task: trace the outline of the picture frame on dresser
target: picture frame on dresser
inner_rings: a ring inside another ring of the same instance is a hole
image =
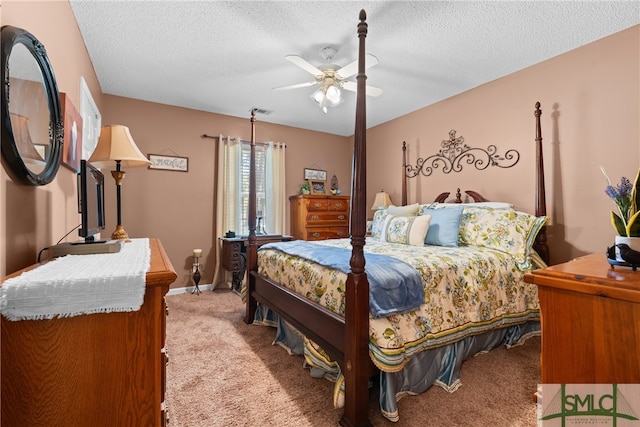
[[[308,181],[310,186],[310,190],[311,194],[326,194],[326,181],[322,180],[319,180],[311,179],[309,180]]]

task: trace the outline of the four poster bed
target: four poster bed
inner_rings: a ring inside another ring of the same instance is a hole
[[[358,27],[359,53],[350,227],[351,238],[313,242],[298,241],[265,245],[258,251],[256,242],[255,155],[255,110],[251,117],[251,160],[247,262],[246,321],[278,325],[277,341],[290,348],[299,348],[314,375],[330,377],[336,381],[335,402],[345,408],[340,424],[344,426],[370,426],[368,418],[369,387],[372,377],[379,381],[381,411],[389,420],[398,420],[397,400],[404,395],[421,393],[435,383],[451,391],[461,385],[458,376],[460,365],[465,358],[502,344],[517,345],[528,337],[539,333],[539,310],[536,286],[524,283],[524,274],[537,266],[543,266],[548,257],[544,225],[546,213],[542,157],[539,102],[536,106],[536,187],[535,216],[519,212],[506,203],[491,203],[475,192],[465,192],[478,203],[463,204],[459,190],[454,204],[444,203],[449,193],[441,193],[435,203],[406,205],[406,176],[403,172],[403,206],[376,211],[370,238],[366,236],[366,120],[364,59],[367,28],[365,11],[361,11]],[[446,241],[445,228],[451,222],[456,223],[454,242]],[[406,154],[403,146],[403,168],[406,168]]]

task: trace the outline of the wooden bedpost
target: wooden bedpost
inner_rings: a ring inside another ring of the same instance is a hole
[[[257,305],[256,301],[252,294],[255,287],[255,277],[250,272],[257,270],[257,251],[256,236],[255,232],[256,228],[256,183],[255,160],[255,148],[256,144],[255,135],[255,119],[256,109],[251,109],[251,134],[250,151],[249,184],[248,217],[248,230],[249,228],[248,243],[246,253],[246,269],[247,291],[246,312],[244,320],[247,324],[253,323],[254,316]]]
[[[546,216],[546,200],[544,174],[543,153],[542,147],[541,124],[540,119],[541,115],[540,102],[536,102],[534,114],[536,118],[536,178],[537,176],[536,185],[535,216]],[[537,236],[533,247],[545,263],[549,264],[549,251],[546,233],[546,226],[543,226]]]
[[[370,367],[368,343],[369,343],[369,284],[365,268],[365,261],[363,248],[365,243],[366,219],[366,111],[365,39],[367,34],[366,12],[361,10],[359,16],[360,21],[357,27],[359,42],[359,57],[357,80],[356,118],[355,123],[352,192],[351,205],[351,235],[352,253],[350,261],[351,270],[348,275],[346,285],[344,362],[341,368],[345,381],[345,407],[339,424],[346,427],[371,426],[368,415],[369,391],[368,387]]]
[[[402,148],[403,161],[402,164],[402,206],[407,206],[407,170],[406,147],[406,141],[403,141]]]

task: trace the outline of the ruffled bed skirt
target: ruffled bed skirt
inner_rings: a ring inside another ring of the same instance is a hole
[[[466,359],[479,353],[487,352],[500,345],[504,345],[508,348],[522,344],[530,337],[540,335],[540,321],[531,321],[524,324],[494,330],[470,337],[449,345],[424,351],[413,356],[399,373],[380,372],[379,389],[381,413],[390,421],[397,422],[399,418],[397,403],[399,399],[407,395],[416,395],[422,393],[435,384],[450,392],[457,390],[462,384],[459,375],[462,362]],[[313,377],[324,377],[335,382],[334,395],[334,405],[341,408],[344,403],[344,382],[338,365],[326,359],[322,353],[299,332],[270,309],[259,303],[254,320],[254,324],[276,327],[276,336],[273,343],[282,346],[291,354],[303,355],[305,359],[304,366],[309,369]]]

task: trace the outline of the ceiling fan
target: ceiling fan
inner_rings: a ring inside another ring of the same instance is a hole
[[[289,55],[285,56],[286,59],[315,76],[315,80],[308,82],[274,88],[274,90],[293,89],[321,85],[311,96],[319,105],[323,112],[327,114],[327,108],[339,105],[343,101],[340,89],[356,92],[357,88],[357,83],[346,79],[358,73],[358,60],[354,61],[347,65],[339,68],[331,62],[337,51],[331,47],[324,47],[321,51],[322,56],[325,58],[326,64],[318,67],[314,66],[298,55]],[[383,91],[382,89],[370,86],[366,86],[366,95],[378,97]],[[365,68],[370,68],[378,63],[378,59],[373,55],[367,53],[366,58]]]

